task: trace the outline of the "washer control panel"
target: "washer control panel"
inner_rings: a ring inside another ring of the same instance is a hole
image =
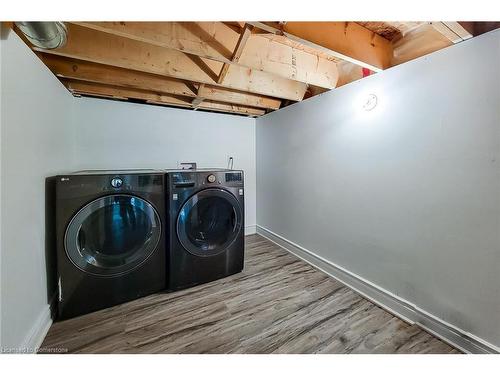
[[[208,174],[207,180],[209,183],[213,183],[216,182],[216,176],[214,174],[210,174],[209,176]]]

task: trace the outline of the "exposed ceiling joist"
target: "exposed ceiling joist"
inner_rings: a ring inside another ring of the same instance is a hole
[[[198,88],[197,95],[192,101],[191,104],[195,109],[204,101],[204,99],[203,97],[199,95],[201,90],[204,88],[205,84],[200,84]]]
[[[151,74],[105,65],[49,54],[41,53],[37,54],[45,64],[57,77],[97,83],[102,83],[110,85],[134,88],[141,88],[162,93],[192,97],[196,97],[196,91],[194,86],[183,81]]]
[[[78,82],[67,80],[62,81],[71,92],[82,95],[88,95],[105,97],[117,99],[126,99],[131,98],[153,103],[160,104],[191,108],[195,107],[188,99],[171,95],[156,94],[142,90],[124,88],[85,82]],[[196,108],[242,114],[247,115],[258,116],[264,114],[265,110],[255,108],[208,101],[203,101],[197,105]]]
[[[205,100],[217,101],[275,110],[280,108],[281,101],[278,99],[245,92],[240,92],[220,87],[204,86],[201,90],[192,83],[184,81],[152,74],[105,65],[47,54],[39,53],[38,55],[51,71],[58,77],[81,81],[105,84],[115,86],[149,90],[155,92],[194,98],[199,96]]]
[[[244,105],[261,108],[275,110],[279,109],[281,105],[281,101],[277,99],[239,91],[229,90],[213,86],[205,85],[198,91],[198,95],[208,100]]]
[[[304,50],[269,39],[264,36],[250,33],[240,34],[251,25],[247,24],[237,30],[226,23],[218,22],[78,22],[77,25],[102,32],[175,50],[206,59],[217,61],[228,65],[225,69],[229,70],[229,65],[238,65],[250,68],[252,72],[256,70],[273,74],[280,77],[331,89],[336,87],[338,75],[336,62],[321,56],[321,52],[314,53],[314,49]],[[238,50],[238,44],[242,34],[246,38],[246,43],[240,43],[244,47],[239,51],[240,55],[238,59],[233,59],[234,52]]]
[[[266,113],[261,109],[252,108],[217,102],[207,101],[203,101],[197,108],[214,111],[235,113],[239,114],[243,114],[253,116],[260,116]]]
[[[444,24],[457,35],[463,40],[471,39],[474,36],[462,26],[459,22],[454,22],[446,21],[442,23]]]
[[[241,33],[233,53],[231,58],[231,62],[238,63],[244,48],[251,34],[253,26],[246,23]],[[218,77],[217,83],[222,84],[229,68],[230,64],[225,62]]]
[[[338,63],[339,71],[339,77],[338,88],[344,85],[355,81],[363,78],[363,68],[359,66],[346,61]]]
[[[83,94],[93,94],[118,98],[128,98],[166,102],[177,105],[189,106],[190,102],[187,98],[174,95],[158,94],[142,90],[111,86],[87,82],[82,82],[63,79],[62,82],[71,92],[75,92]]]
[[[427,23],[409,32],[401,39],[394,43],[394,57],[391,65],[397,65],[406,62],[452,45],[452,42],[445,36],[434,28],[433,25]]]
[[[348,61],[375,71],[380,71],[391,66],[391,62],[393,54],[392,45],[388,40],[373,32],[354,22],[287,22],[283,23],[271,22],[250,22],[255,26],[274,34],[283,35],[290,39],[323,51],[332,55],[337,58]]]
[[[255,117],[261,115],[265,113],[258,114],[252,113],[247,113],[246,109],[238,106],[221,103],[217,103],[207,102],[201,103],[198,107],[194,108],[187,106],[177,105],[166,102],[161,102],[149,100],[145,103],[166,106],[171,106],[183,108],[189,108],[195,110],[199,109],[213,112],[228,113],[232,114],[245,115],[251,117]]]
[[[41,50],[35,47],[34,50],[103,64],[201,83],[216,85],[217,76],[214,72],[222,69],[222,63],[193,56],[189,57],[184,53],[121,37],[104,33],[70,24],[68,25],[69,33],[68,43],[64,47],[54,50]],[[302,99],[307,88],[306,84],[286,79],[264,72],[254,70],[250,71],[246,68],[231,64],[222,87],[264,95],[298,101]]]
[[[357,23],[366,28],[385,38],[393,43],[402,38],[409,32],[422,25],[425,22],[417,21],[406,22],[390,21],[357,21]]]
[[[455,44],[471,38],[474,36],[457,22],[431,22],[431,25],[440,33],[448,39]]]
[[[74,95],[88,95],[182,107],[257,116],[365,77],[367,73],[364,67],[377,71],[414,59],[500,26],[494,22],[394,22],[365,21],[361,22],[95,22],[68,22],[68,45],[54,50],[42,50],[31,47],[58,78],[72,81]],[[14,27],[15,31],[22,37],[22,33]],[[80,91],[74,89],[78,83]]]

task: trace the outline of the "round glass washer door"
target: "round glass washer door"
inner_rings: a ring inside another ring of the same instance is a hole
[[[219,254],[228,248],[236,239],[242,228],[243,217],[241,208],[237,199],[230,193],[222,189],[215,189],[211,188],[200,191],[189,198],[182,206],[178,216],[176,229],[179,240],[184,248],[193,255],[200,256],[211,256]]]
[[[146,201],[135,196],[122,194],[116,194],[99,198],[87,204],[73,217],[67,228],[65,235],[65,252],[73,264],[84,272],[102,276],[114,276],[130,272],[146,260],[156,249],[161,236],[161,221],[158,214],[152,205]]]

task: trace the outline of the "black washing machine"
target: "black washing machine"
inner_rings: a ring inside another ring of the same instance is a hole
[[[97,171],[55,176],[55,181],[56,231],[58,303],[57,318],[62,320],[108,307],[162,290],[166,288],[166,260],[164,228],[165,210],[165,173],[142,171],[121,171],[113,172]]]
[[[239,272],[243,269],[244,257],[244,190],[243,171],[229,170],[180,170],[167,172],[168,199],[169,235],[167,248],[169,253],[168,284],[170,290],[177,290],[225,277]]]

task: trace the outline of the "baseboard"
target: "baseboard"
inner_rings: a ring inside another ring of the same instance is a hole
[[[423,329],[462,351],[468,353],[477,353],[482,354],[493,353],[500,354],[500,348],[479,338],[474,335],[464,331],[455,326],[443,321],[412,303],[345,269],[269,230],[257,224],[256,232],[311,265],[346,285],[374,303],[411,324],[417,324]]]
[[[245,226],[245,236],[255,234],[257,231],[256,225]]]
[[[44,308],[40,313],[37,319],[33,325],[30,331],[26,337],[21,347],[27,353],[36,353],[36,350],[41,346],[46,335],[52,324],[51,304],[47,304]]]

